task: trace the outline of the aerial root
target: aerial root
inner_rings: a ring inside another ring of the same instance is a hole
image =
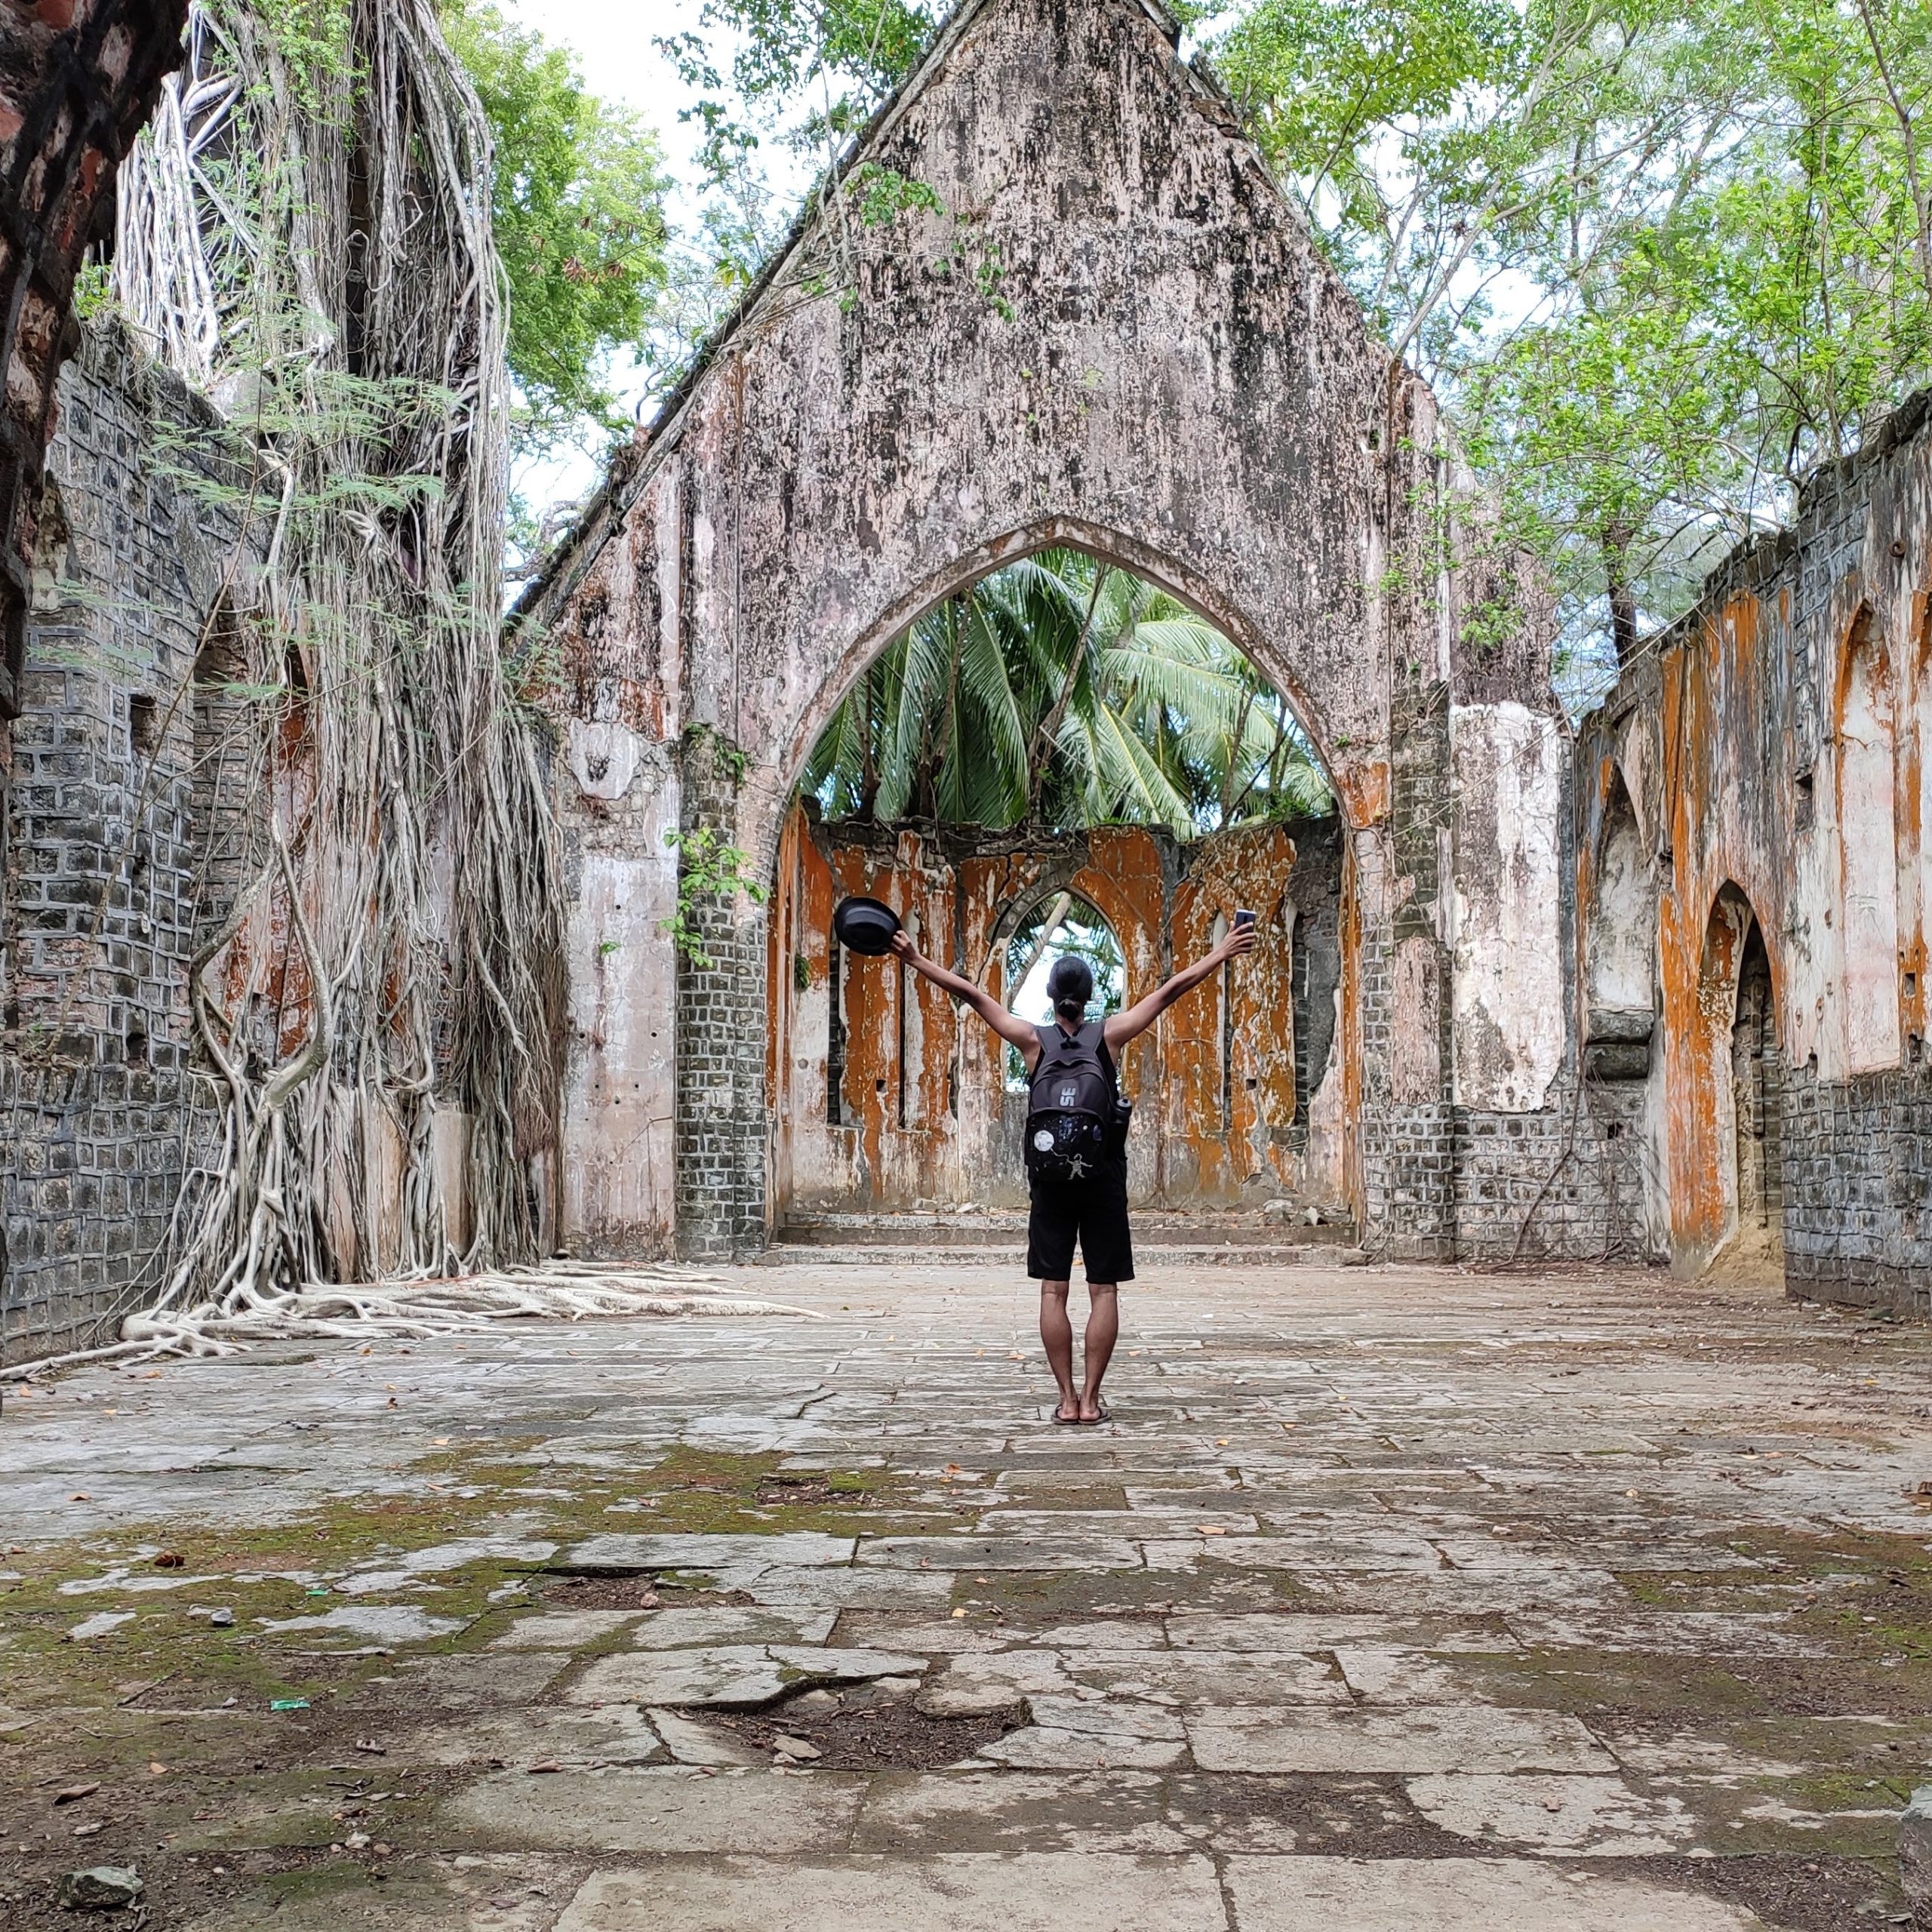
[[[817,1310],[726,1292],[718,1277],[669,1268],[559,1261],[542,1266],[483,1272],[468,1276],[341,1285],[322,1284],[223,1306],[212,1303],[137,1313],[126,1318],[116,1343],[0,1370],[0,1380],[25,1377],[94,1361],[222,1358],[266,1342],[315,1340],[420,1340],[488,1332],[491,1324],[501,1321],[691,1317],[823,1318]]]

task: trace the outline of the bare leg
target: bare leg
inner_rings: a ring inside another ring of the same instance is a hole
[[[1069,1281],[1043,1281],[1041,1284],[1040,1332],[1049,1365],[1060,1391],[1057,1415],[1062,1420],[1072,1420],[1078,1417],[1081,1406],[1073,1380],[1072,1326],[1068,1311]]]
[[[1081,1420],[1092,1423],[1101,1419],[1100,1386],[1118,1336],[1118,1284],[1089,1282],[1090,1315],[1084,1341],[1084,1389],[1078,1404]]]

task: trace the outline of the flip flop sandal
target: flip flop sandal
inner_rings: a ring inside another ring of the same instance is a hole
[[[1057,1407],[1051,1419],[1055,1426],[1080,1426],[1084,1419],[1076,1414],[1072,1417],[1064,1416],[1058,1413]]]
[[[1111,1410],[1103,1404],[1099,1407],[1097,1414],[1091,1418],[1082,1417],[1078,1419],[1082,1426],[1097,1426],[1112,1420]]]

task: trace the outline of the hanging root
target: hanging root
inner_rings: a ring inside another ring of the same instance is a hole
[[[291,1323],[354,1322],[360,1331],[498,1313],[586,1313],[555,1281],[489,1273],[541,1254],[554,1160],[563,1014],[561,862],[547,789],[546,731],[499,654],[509,404],[503,278],[489,225],[490,131],[479,102],[438,31],[436,0],[343,0],[292,35],[274,0],[191,0],[186,60],[128,163],[113,269],[116,306],[155,351],[226,411],[232,478],[191,480],[236,521],[235,581],[248,585],[198,679],[223,728],[236,826],[208,828],[205,922],[189,983],[196,1062],[220,1112],[211,1151],[197,1155],[127,1347],[215,1348]],[[410,1285],[328,1290],[366,1274],[378,1251]],[[460,1276],[438,1302],[422,1281]],[[625,1312],[648,1312],[612,1277]]]
[[[725,1292],[718,1277],[668,1268],[558,1262],[538,1267],[486,1272],[458,1278],[424,1278],[345,1285],[315,1284],[238,1303],[232,1295],[190,1307],[150,1310],[128,1317],[116,1343],[0,1371],[0,1380],[26,1378],[87,1363],[227,1356],[267,1341],[385,1338],[420,1340],[487,1333],[493,1323],[518,1319],[578,1321],[595,1318],[685,1317],[824,1318],[817,1310]]]

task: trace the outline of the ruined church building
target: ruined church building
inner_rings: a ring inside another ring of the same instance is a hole
[[[554,659],[554,797],[567,848],[568,1026],[555,1141],[529,1155],[552,1244],[578,1255],[743,1255],[799,1213],[996,1202],[1020,1186],[1001,1065],[946,1001],[885,963],[841,958],[828,927],[839,893],[871,890],[909,915],[927,952],[996,985],[1005,942],[1046,899],[1077,891],[1114,926],[1137,988],[1197,951],[1238,903],[1263,915],[1252,976],[1166,1018],[1128,1059],[1137,1192],[1176,1204],[1287,1195],[1340,1214],[1374,1257],[1652,1260],[1688,1273],[1747,1251],[1801,1295],[1932,1314],[1932,1078],[1924,1057],[1932,663],[1932,428],[1921,399],[1802,491],[1794,528],[1743,548],[1577,731],[1551,692],[1549,613],[1536,584],[1454,523],[1451,460],[1432,395],[1378,344],[1216,88],[1180,58],[1172,23],[1142,0],[968,0],[851,159],[929,185],[938,199],[878,225],[808,215],[607,485],[515,616]],[[61,376],[45,504],[8,592],[0,1125],[0,1279],[9,1347],[43,1352],[90,1334],[135,1294],[194,1152],[187,965],[212,916],[207,866],[244,811],[202,752],[220,738],[205,655],[224,540],[203,502],[142,463],[158,433],[192,444],[214,415],[110,330],[91,331]],[[1333,779],[1337,818],[1177,843],[1135,827],[1057,835],[824,823],[797,797],[807,757],[854,679],[909,623],[1001,564],[1068,545],[1140,574],[1211,620],[1291,701]],[[701,958],[674,947],[680,832],[738,846],[768,897],[700,903]]]

